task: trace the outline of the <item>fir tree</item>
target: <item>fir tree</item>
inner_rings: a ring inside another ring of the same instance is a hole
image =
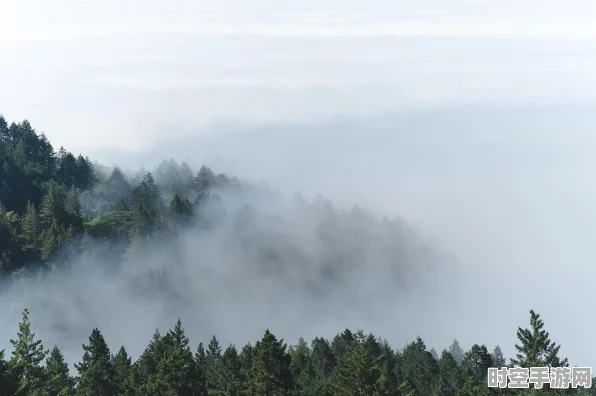
[[[43,394],[49,396],[71,396],[75,394],[75,379],[70,376],[68,366],[60,350],[57,346],[54,346],[49,355],[47,360],[45,369],[46,379],[43,390]]]
[[[282,340],[277,340],[275,336],[267,330],[264,335],[261,341],[256,342],[253,352],[253,363],[248,382],[248,394],[252,396],[284,396],[291,392],[292,386],[292,380],[290,367],[291,359]]]
[[[22,320],[19,324],[18,336],[16,340],[9,340],[13,346],[12,357],[10,361],[10,365],[15,372],[19,375],[18,387],[19,391],[29,395],[39,394],[41,390],[45,377],[43,367],[40,365],[48,353],[44,348],[41,340],[35,340],[35,333],[31,331],[29,317],[29,312],[26,308],[22,315]]]
[[[77,395],[82,396],[113,396],[116,390],[116,385],[114,381],[115,374],[111,359],[110,350],[98,328],[94,328],[90,336],[88,345],[83,345],[84,355],[81,363],[74,365],[79,374],[77,390]]]
[[[358,396],[363,395],[370,396],[377,395],[380,388],[380,383],[381,373],[379,365],[379,359],[370,352],[366,345],[366,337],[361,329],[353,335],[353,341],[349,343],[347,348],[339,359],[335,372],[335,377],[333,382],[334,390],[334,394],[340,396]]]
[[[127,385],[127,381],[131,373],[132,362],[124,346],[121,346],[117,354],[112,357],[112,364],[114,371],[114,384],[116,389],[119,394],[126,394],[128,390],[126,387]]]

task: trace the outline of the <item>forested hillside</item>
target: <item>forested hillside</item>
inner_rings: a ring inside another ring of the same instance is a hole
[[[132,360],[125,347],[109,346],[101,331],[102,321],[90,298],[95,289],[109,285],[112,310],[120,305],[141,306],[140,301],[153,300],[165,301],[165,312],[176,306],[204,310],[221,295],[234,295],[233,305],[243,309],[243,300],[260,293],[263,301],[276,295],[268,293],[282,285],[284,297],[299,296],[318,308],[331,301],[342,301],[363,310],[384,309],[382,300],[371,301],[377,290],[399,290],[411,287],[436,264],[436,254],[400,220],[376,219],[359,210],[339,211],[323,200],[313,203],[297,198],[287,208],[254,185],[202,167],[195,173],[187,164],[164,160],[156,169],[127,175],[117,167],[108,171],[85,156],[72,154],[62,147],[56,151],[45,136],[36,132],[27,121],[9,124],[0,116],[0,288],[10,289],[45,327],[63,332],[66,340],[91,323],[98,323],[83,348],[73,374],[59,346],[49,348],[36,338],[27,309],[12,336],[12,351],[0,352],[0,395],[322,395],[472,395],[541,393],[596,394],[593,390],[575,389],[516,390],[487,388],[487,368],[509,364],[519,366],[566,366],[558,345],[551,341],[538,314],[531,312],[529,329],[518,329],[519,354],[508,362],[499,348],[476,344],[465,352],[457,341],[440,353],[428,348],[420,337],[402,348],[361,330],[345,330],[332,339],[317,338],[290,346],[267,330],[261,340],[240,347],[220,345],[215,335],[210,341],[187,338],[180,320],[167,332],[157,330],[138,359]],[[85,298],[69,293],[77,287],[85,291]],[[216,306],[212,315],[233,315]],[[499,340],[479,340],[495,345]],[[264,331],[270,324],[260,323]]]

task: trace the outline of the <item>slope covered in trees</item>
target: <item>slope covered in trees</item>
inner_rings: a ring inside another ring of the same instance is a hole
[[[294,318],[316,306],[319,319],[339,300],[364,313],[384,307],[370,302],[412,286],[436,264],[437,255],[400,220],[376,219],[359,210],[339,211],[322,199],[310,203],[298,197],[290,203],[280,201],[270,192],[203,166],[195,173],[187,164],[164,160],[156,169],[127,175],[117,167],[108,171],[80,155],[76,156],[62,148],[56,152],[44,135],[36,133],[27,121],[9,124],[0,116],[0,281],[0,295],[8,289],[15,300],[32,310],[40,327],[65,334],[63,339],[71,339],[95,324],[72,374],[63,349],[42,345],[31,329],[28,310],[24,313],[10,352],[0,352],[0,395],[465,395],[525,393],[486,388],[486,368],[507,363],[498,345],[491,354],[485,345],[474,345],[467,352],[456,342],[441,353],[428,349],[420,337],[399,350],[374,335],[346,330],[330,340],[321,337],[289,347],[269,331],[255,344],[221,346],[215,335],[206,345],[191,346],[180,321],[166,334],[157,331],[137,360],[129,357],[129,349],[110,347],[99,329],[114,319],[105,315],[105,305],[141,326],[146,317],[156,314],[156,305],[143,305],[156,300],[169,317],[187,312],[201,312],[200,326],[209,326],[223,312],[242,321],[246,316],[246,300],[259,303],[280,297],[290,306],[297,295],[306,302],[307,310],[289,312]],[[539,317],[532,312],[530,330],[518,329],[519,353],[511,362],[523,365],[565,365],[557,346],[551,343]],[[227,306],[218,305],[223,295],[231,299]],[[318,318],[308,311],[310,321]],[[592,394],[581,389],[573,392]]]

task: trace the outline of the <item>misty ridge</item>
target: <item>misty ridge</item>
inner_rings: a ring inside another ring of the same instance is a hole
[[[128,172],[94,163],[60,149],[55,157],[56,173],[39,194],[42,198],[24,208],[23,224],[15,233],[30,240],[22,257],[15,255],[2,263],[4,274],[0,298],[4,306],[11,307],[0,329],[8,334],[24,308],[31,310],[39,334],[60,345],[73,360],[79,355],[80,343],[94,326],[99,326],[109,334],[114,333],[138,355],[145,343],[132,336],[131,327],[146,332],[156,328],[165,329],[182,317],[188,330],[207,339],[216,332],[239,341],[244,341],[243,331],[226,329],[229,320],[218,320],[219,315],[230,316],[235,324],[254,329],[255,334],[276,323],[285,322],[285,326],[312,321],[355,316],[363,321],[381,314],[384,300],[401,298],[421,284],[442,257],[401,219],[378,219],[359,208],[338,209],[322,197],[309,200],[298,195],[286,198],[264,183],[254,183],[214,172],[206,166],[194,171],[184,162],[164,161],[149,172],[144,169]],[[30,137],[36,132],[25,122],[5,128]],[[5,189],[3,203],[23,204],[14,197],[20,191]],[[13,207],[4,207],[4,212],[14,216]],[[2,183],[10,182],[10,175],[5,171]]]

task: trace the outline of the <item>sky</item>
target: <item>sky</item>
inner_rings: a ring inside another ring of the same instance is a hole
[[[593,106],[596,101],[596,30],[593,26],[596,4],[590,1],[433,1],[302,1],[298,3],[257,0],[220,1],[0,0],[0,112],[10,121],[29,120],[38,131],[46,133],[53,143],[106,164],[134,168],[172,157],[273,184],[288,194],[323,195],[343,206],[362,205],[380,216],[400,216],[457,258],[456,267],[445,267],[441,283],[451,282],[447,294],[425,296],[402,306],[403,315],[419,327],[408,329],[407,340],[417,332],[439,351],[457,337],[466,348],[475,342],[499,343],[511,357],[517,325],[526,325],[531,307],[542,314],[552,339],[564,345],[561,352],[579,365],[595,364],[589,312],[596,300],[591,290],[594,257],[593,236],[596,229],[596,189],[592,180],[596,170]]]

